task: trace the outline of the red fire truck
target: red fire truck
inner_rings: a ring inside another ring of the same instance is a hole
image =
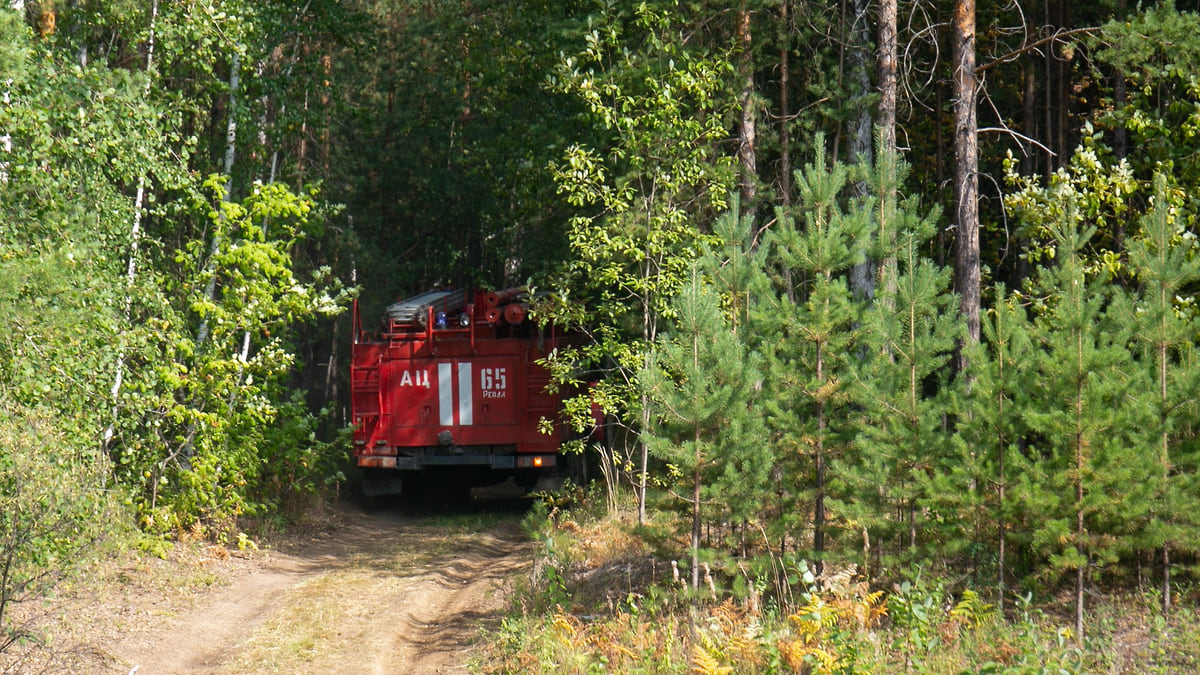
[[[528,295],[523,288],[498,291],[434,290],[388,306],[378,331],[363,331],[356,302],[353,311],[353,340],[351,370],[354,455],[363,473],[363,492],[369,496],[418,492],[432,485],[462,489],[501,482],[511,477],[528,489],[557,470],[565,431],[561,418],[561,397],[547,391],[549,373],[537,363],[565,338],[553,327],[540,328],[529,319]]]

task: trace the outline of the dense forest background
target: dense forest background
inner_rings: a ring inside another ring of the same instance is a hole
[[[857,566],[878,577],[910,564],[945,566],[997,590],[1069,585],[1080,633],[1090,585],[1156,581],[1169,608],[1173,577],[1197,564],[1197,222],[1200,205],[1200,22],[1191,3],[804,0],[592,1],[547,2],[10,0],[0,12],[0,516],[11,594],[34,592],[72,552],[123,521],[156,536],[191,530],[231,539],[247,518],[276,519],[292,504],[344,482],[349,298],[359,296],[365,315],[435,284],[554,289],[541,315],[588,331],[593,343],[557,358],[559,376],[604,375],[591,395],[610,418],[609,444],[596,448],[610,490],[635,494],[640,521],[655,509],[679,508],[695,586],[701,565],[758,549]]]

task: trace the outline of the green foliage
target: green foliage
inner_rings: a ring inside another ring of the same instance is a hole
[[[938,665],[946,662],[946,672],[972,672],[1011,675],[1066,675],[1096,671],[1101,654],[1089,655],[1072,643],[1070,630],[1062,626],[1057,626],[1038,608],[1033,606],[1029,594],[1016,599],[1017,616],[1010,622],[994,616],[985,619],[971,631],[964,634],[959,645],[957,659],[937,659]],[[949,671],[951,665],[958,666],[959,670]]]
[[[969,391],[958,391],[952,409],[956,415],[957,432],[952,438],[954,463],[944,466],[947,488],[938,493],[934,502],[977,528],[975,546],[993,552],[998,583],[997,599],[1002,603],[1006,595],[1005,586],[1012,571],[1010,540],[1015,537],[1022,546],[1027,545],[1030,526],[1041,517],[1040,505],[1022,498],[1027,493],[1013,488],[1020,484],[1036,483],[1043,474],[1039,458],[1023,451],[1031,435],[1025,417],[1038,395],[1036,370],[1031,367],[1037,356],[1023,299],[1009,292],[1001,285],[994,289],[995,304],[981,319],[982,344],[965,352],[971,378]]]
[[[557,283],[559,301],[546,315],[561,325],[584,325],[594,330],[586,347],[561,350],[550,364],[559,382],[577,378],[581,368],[608,374],[592,392],[604,411],[637,435],[646,422],[634,374],[645,365],[646,352],[657,337],[662,319],[673,315],[669,303],[682,289],[705,240],[705,227],[713,213],[724,211],[733,182],[732,159],[714,151],[727,132],[727,114],[735,98],[722,87],[729,62],[707,53],[680,34],[673,13],[643,3],[629,16],[612,5],[593,21],[582,51],[564,59],[548,85],[580,101],[605,134],[602,143],[570,145],[550,167],[560,194],[579,211],[570,221],[568,238],[572,258]],[[622,464],[634,465],[632,444],[625,449]]]
[[[5,73],[5,80],[22,80],[26,68],[31,35],[29,27],[24,24],[16,12],[0,12],[0,59],[0,73]],[[5,100],[6,106],[10,101]]]
[[[941,636],[938,630],[946,615],[945,590],[940,581],[928,582],[918,572],[913,581],[903,580],[888,599],[889,616],[897,630],[893,635],[893,649],[903,656],[905,673],[915,667],[919,673],[923,669],[929,654],[941,647]]]
[[[363,308],[371,316],[397,296],[425,290],[436,282],[499,288],[530,283],[541,285],[562,263],[567,251],[565,221],[572,210],[555,197],[555,185],[546,166],[560,158],[568,144],[597,136],[578,115],[582,109],[578,100],[544,86],[561,55],[578,50],[591,3],[512,0],[488,3],[373,0],[353,3],[325,3],[340,8],[353,7],[361,13],[346,27],[347,37],[333,52],[332,73],[320,73],[320,79],[345,90],[330,130],[334,179],[329,182],[330,195],[348,206],[344,226],[364,289]]]
[[[760,673],[796,672],[855,673],[995,673],[1027,675],[1102,672],[1188,672],[1198,656],[1194,638],[1200,628],[1193,607],[1184,603],[1165,616],[1154,593],[1104,594],[1095,597],[1096,627],[1083,641],[1064,625],[1052,599],[1037,603],[1032,592],[1012,597],[1004,614],[963,581],[934,576],[922,568],[897,576],[885,590],[840,574],[818,577],[802,557],[791,555],[772,558],[768,566],[781,570],[791,599],[786,603],[752,594],[730,598],[727,577],[717,576],[715,596],[700,599],[680,583],[664,560],[624,558],[618,566],[599,552],[619,548],[628,531],[626,524],[582,503],[580,512],[553,510],[545,504],[536,507],[524,523],[535,541],[554,541],[535,558],[535,571],[552,565],[560,572],[552,592],[561,600],[548,608],[538,600],[549,580],[537,574],[530,580],[531,592],[516,593],[512,611],[488,638],[481,658],[472,665],[481,672],[561,672]],[[613,569],[621,569],[619,588],[614,588]]]
[[[990,621],[996,617],[995,606],[984,602],[978,593],[970,589],[965,589],[962,598],[950,612],[950,617],[964,621],[971,628],[977,628],[986,621]]]
[[[950,361],[962,332],[956,314],[957,299],[950,292],[950,271],[933,263],[921,252],[934,231],[933,214],[921,216],[915,204],[898,204],[894,191],[885,188],[902,181],[908,167],[883,154],[871,173],[872,197],[883,242],[894,242],[880,257],[888,261],[880,275],[884,280],[874,302],[863,314],[859,366],[852,371],[858,389],[857,402],[863,408],[852,452],[843,459],[837,500],[839,507],[884,548],[895,541],[902,561],[911,557],[925,560],[932,549],[945,556],[954,553],[945,546],[946,542],[963,542],[965,531],[946,532],[967,525],[936,510],[942,495],[961,495],[966,487],[957,469],[961,466],[942,430],[956,384],[950,380]],[[935,509],[929,516],[917,517],[915,511]],[[901,519],[891,514],[907,514]]]
[[[1101,232],[1101,240],[1095,244],[1103,251],[1088,260],[1089,269],[1097,273],[1114,275],[1120,272],[1120,236],[1117,231],[1129,217],[1130,204],[1140,185],[1127,161],[1112,159],[1107,148],[1099,144],[1099,134],[1085,138],[1084,145],[1072,155],[1068,164],[1054,172],[1044,187],[1037,177],[1016,175],[1017,164],[1010,154],[1005,164],[1006,178],[1011,190],[1005,197],[1005,203],[1021,224],[1020,234],[1032,242],[1020,256],[1029,263],[1052,265],[1059,253],[1054,245],[1053,227],[1067,217],[1066,208],[1074,209],[1072,217],[1078,217]]]
[[[1155,194],[1150,211],[1141,219],[1139,235],[1128,246],[1129,274],[1139,282],[1138,291],[1121,295],[1112,312],[1133,327],[1131,345],[1148,386],[1139,395],[1140,404],[1151,410],[1155,423],[1152,432],[1146,435],[1144,453],[1157,458],[1158,468],[1153,483],[1153,502],[1138,544],[1145,546],[1181,545],[1187,549],[1188,532],[1200,524],[1189,505],[1195,488],[1197,460],[1196,435],[1191,429],[1196,397],[1200,390],[1200,373],[1195,370],[1193,353],[1197,332],[1195,308],[1187,289],[1200,279],[1200,263],[1194,234],[1188,230],[1181,200],[1167,189],[1167,180],[1161,175],[1155,178]]]
[[[1070,203],[1084,222],[1098,229],[1085,255],[1090,272],[1112,275],[1123,274],[1125,237],[1137,234],[1137,218],[1153,202],[1155,175],[1165,176],[1167,189],[1189,214],[1197,212],[1200,177],[1196,140],[1200,122],[1200,93],[1194,75],[1200,49],[1200,17],[1193,12],[1180,12],[1170,0],[1145,9],[1129,19],[1114,19],[1105,25],[1101,36],[1091,41],[1098,63],[1115,70],[1128,81],[1125,101],[1107,97],[1083,127],[1080,145],[1064,164],[1044,182],[1035,176],[1018,176],[1018,164],[1010,152],[1004,164],[1005,178],[1011,189],[1004,202],[1021,222],[1020,234],[1037,242],[1021,255],[1030,263],[1051,262],[1055,258],[1050,230]],[[1129,138],[1121,148],[1115,146],[1117,130]]]
[[[1154,427],[1152,411],[1131,398],[1147,384],[1133,366],[1133,355],[1129,352],[1127,327],[1107,313],[1108,295],[1096,280],[1089,281],[1079,254],[1093,230],[1078,230],[1070,211],[1054,232],[1059,266],[1044,270],[1036,286],[1047,310],[1034,319],[1034,334],[1041,350],[1034,363],[1044,395],[1032,403],[1025,416],[1037,437],[1044,483],[1026,486],[1036,493],[1023,495],[1031,504],[1037,504],[1041,519],[1034,524],[1033,547],[1048,558],[1051,571],[1076,571],[1077,594],[1082,595],[1082,570],[1114,563],[1129,541],[1127,537],[1151,503],[1149,497],[1155,474],[1153,456],[1141,451],[1147,442],[1146,431]],[[1082,625],[1081,607],[1077,607],[1077,625]]]
[[[570,272],[573,283],[594,305],[592,313],[653,341],[658,320],[684,283],[690,262],[698,255],[705,213],[723,209],[731,183],[730,162],[713,156],[712,145],[725,136],[722,111],[731,101],[720,99],[721,63],[692,53],[685,46],[671,42],[669,18],[643,7],[635,24],[648,38],[642,52],[622,51],[624,37],[615,23],[599,26],[588,35],[586,51],[565,60],[553,86],[580,97],[614,138],[608,148],[572,146],[552,168],[560,191],[571,205],[599,208],[599,213],[573,217],[569,236],[574,258]],[[670,59],[666,82],[646,80],[647,69]]]
[[[913,177],[886,157],[872,170],[828,164],[821,129],[837,131],[860,111],[842,71],[846,12],[811,3],[777,4],[569,2],[159,2],[113,1],[58,4],[58,33],[37,37],[15,12],[0,11],[0,131],[13,145],[0,158],[0,396],[8,410],[93,464],[84,480],[126,496],[150,533],[168,533],[200,523],[233,541],[240,515],[268,516],[296,496],[339,482],[338,416],[309,409],[315,366],[333,357],[334,314],[347,295],[335,276],[355,270],[380,304],[402,289],[433,282],[553,280],[559,291],[538,316],[589,331],[590,343],[554,354],[558,380],[600,380],[569,407],[582,431],[595,402],[621,425],[611,459],[628,477],[653,467],[660,487],[702,486],[703,520],[747,519],[751,553],[784,548],[780,560],[859,558],[872,579],[917,556],[977,575],[996,569],[1002,597],[1009,581],[1047,588],[1066,571],[1119,580],[1156,549],[1196,555],[1197,377],[1194,234],[1200,194],[1197,16],[1164,3],[1109,24],[1087,53],[1106,71],[1084,83],[1057,76],[1034,91],[1095,107],[1076,153],[1044,182],[1010,172],[1007,205],[1035,283],[994,293],[981,347],[967,352],[968,372],[950,379],[954,304],[933,238],[936,217],[897,197],[915,182],[937,196],[942,158],[931,151],[940,115],[908,116]],[[778,165],[815,145],[813,161],[798,177],[797,207],[768,223],[734,216],[736,89],[733,15],[751,14],[752,109],[760,115],[758,181],[766,214]],[[1026,102],[1007,63],[988,64],[990,99],[1006,121]],[[873,305],[859,301],[846,288],[847,269],[866,258],[882,263]],[[1009,9],[988,7],[979,37],[1001,56],[1019,46],[1001,24]],[[919,41],[937,44],[938,31],[914,15],[913,66],[942,81]],[[635,651],[677,666],[695,655],[648,640]],[[238,126],[232,175],[214,176],[231,121]],[[700,645],[720,669],[733,655],[714,628]],[[1096,99],[1112,69],[1129,83],[1126,99]],[[1000,259],[1002,232],[998,222],[984,231],[986,259]],[[994,671],[1034,672],[1035,660],[996,657]],[[932,640],[944,617],[895,625]],[[1047,647],[1047,667],[1083,669],[1065,650]],[[640,467],[632,447],[643,438],[662,463]],[[350,208],[340,212],[308,187],[319,181]],[[1073,14],[1103,21],[1116,13],[1103,2]],[[871,187],[868,199],[853,202],[847,186],[858,179]],[[1038,629],[1023,644],[1050,644],[1063,636]],[[1030,128],[1020,132],[1043,141],[1070,129]],[[550,583],[565,606],[569,579],[564,571]],[[626,617],[645,616],[654,603],[630,601]],[[573,624],[558,631],[582,646],[586,631]],[[696,303],[676,307],[672,299],[700,288]],[[786,597],[786,571],[767,587]],[[1045,58],[1073,56],[1057,41]],[[53,462],[38,472],[76,476]],[[599,669],[610,653],[578,661]],[[785,52],[791,91],[781,89]]]
[[[1196,161],[1197,133],[1200,128],[1200,86],[1195,77],[1200,59],[1200,16],[1193,11],[1178,11],[1173,0],[1167,0],[1148,7],[1126,21],[1114,20],[1105,25],[1096,57],[1099,62],[1120,70],[1128,80],[1127,101],[1112,101],[1111,109],[1102,109],[1097,124],[1110,128],[1124,128],[1129,134],[1129,144],[1137,150],[1129,153],[1130,164],[1141,182],[1144,206],[1152,190],[1151,181],[1154,173],[1167,172],[1178,185],[1192,187],[1200,183],[1200,164]],[[1188,188],[1189,210],[1195,212],[1196,192]]]
[[[11,151],[4,153],[6,179],[0,182],[0,343],[0,386],[19,404],[51,410],[72,423],[78,435],[98,443],[105,419],[123,319],[121,314],[125,237],[131,207],[121,188],[141,171],[151,171],[167,182],[174,173],[169,164],[149,159],[163,148],[152,132],[156,110],[140,98],[140,79],[125,73],[77,66],[38,46],[25,42],[25,68],[14,71],[9,102],[0,106],[0,127],[11,136]]]
[[[296,261],[305,236],[320,232],[330,210],[317,202],[315,190],[295,194],[278,184],[251,184],[241,164],[233,177],[213,178],[202,128],[223,129],[214,144],[224,145],[225,113],[246,125],[248,106],[223,110],[232,53],[271,62],[276,46],[262,29],[296,11],[283,6],[226,2],[203,6],[162,2],[152,19],[150,3],[93,3],[59,8],[56,39],[35,39],[4,11],[6,89],[0,125],[11,141],[0,186],[0,369],[1,392],[21,408],[40,410],[74,429],[80,444],[89,446],[153,533],[169,532],[202,519],[232,532],[232,517],[276,508],[290,492],[318,489],[337,475],[340,447],[315,439],[316,421],[288,382],[296,369],[296,323],[336,314],[346,296],[328,268]],[[224,182],[236,178],[245,195],[225,200]],[[206,322],[210,336],[197,342],[196,323]],[[260,141],[253,133],[237,137],[246,148]],[[317,11],[328,11],[324,3],[308,3]],[[279,73],[262,63],[258,73]],[[299,37],[285,37],[292,50]]]
[[[119,433],[112,447],[118,479],[138,487],[143,526],[164,533],[202,521],[216,526],[216,535],[232,534],[235,517],[274,508],[288,493],[320,490],[337,475],[338,449],[316,440],[314,420],[299,397],[285,386],[295,358],[287,341],[287,326],[344,307],[337,284],[324,277],[303,283],[294,273],[289,251],[304,234],[313,205],[312,197],[295,195],[279,184],[260,186],[241,203],[225,203],[220,197],[222,179],[214,176],[209,182],[216,206],[196,205],[207,210],[219,246],[210,259],[208,243],[195,241],[176,255],[183,272],[178,287],[168,286],[157,310],[162,318],[154,335],[143,344],[136,358],[148,367],[137,369],[129,381]],[[202,321],[208,330],[206,340],[198,342],[193,327]],[[210,280],[219,291],[210,298],[206,290]]]

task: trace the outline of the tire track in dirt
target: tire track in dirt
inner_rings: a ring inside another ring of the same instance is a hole
[[[220,663],[230,644],[236,642],[239,633],[256,628],[270,612],[279,592],[293,584],[299,575],[293,572],[264,570],[244,577],[184,617],[169,630],[169,637],[154,635],[134,647],[133,656],[127,658],[133,664],[131,670],[140,673],[164,673],[202,671]]]
[[[158,620],[159,625],[141,629],[106,649],[118,672],[157,675],[161,673],[317,673],[340,672],[385,673],[465,673],[480,626],[502,617],[512,580],[528,569],[531,548],[517,525],[518,514],[510,514],[480,531],[391,513],[346,512],[339,525],[316,540],[261,556],[260,563],[228,585],[210,589],[188,611]]]
[[[506,580],[527,569],[527,547],[522,546],[515,550],[511,542],[494,543],[474,551],[473,557],[460,559],[447,569],[432,570],[417,581],[407,597],[393,605],[401,609],[400,630],[393,632],[385,653],[392,655],[387,660],[376,660],[372,672],[378,675],[401,672],[425,673],[448,672],[467,672],[461,665],[466,662],[474,636],[474,628],[495,617],[504,610],[504,598],[495,592]]]

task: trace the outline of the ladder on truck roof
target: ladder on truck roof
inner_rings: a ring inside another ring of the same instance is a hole
[[[436,312],[454,313],[464,309],[466,302],[466,290],[457,290],[432,291],[404,299],[387,307],[386,314],[389,320],[395,323],[424,324],[431,308]]]

